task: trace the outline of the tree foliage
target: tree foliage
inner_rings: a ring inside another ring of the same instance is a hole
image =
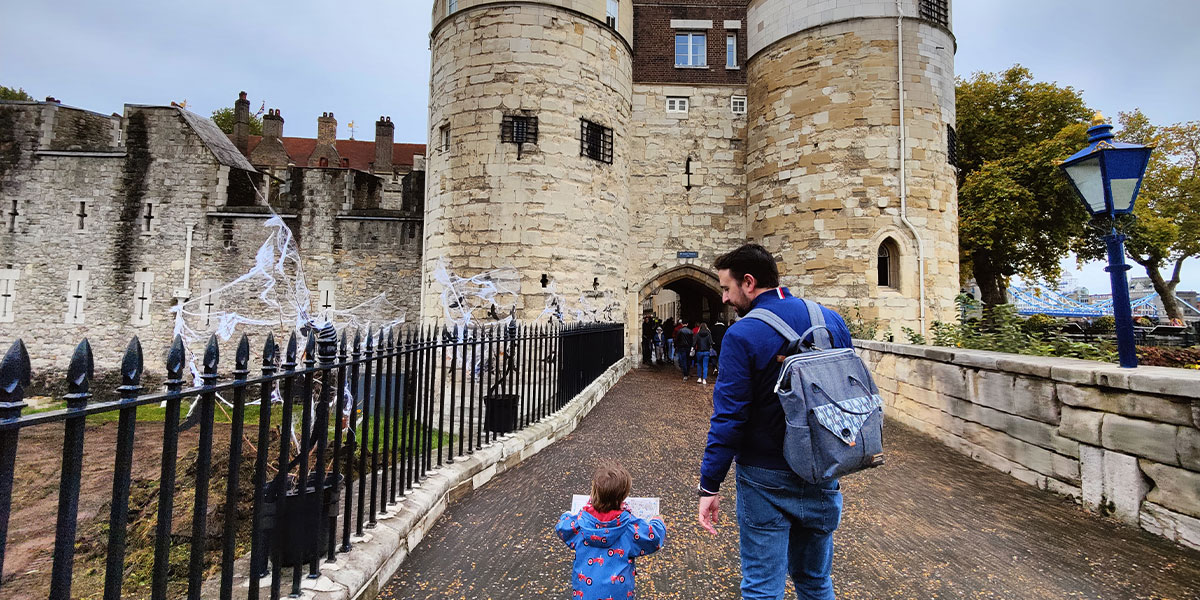
[[[1127,235],[1126,250],[1130,258],[1146,270],[1171,319],[1183,319],[1182,308],[1173,296],[1180,281],[1182,266],[1187,259],[1200,256],[1200,122],[1195,121],[1162,127],[1156,126],[1139,110],[1119,114],[1120,129],[1116,137],[1121,141],[1155,146],[1136,203],[1133,218],[1121,218],[1117,226]],[[1082,242],[1078,251],[1080,259],[1103,259],[1106,248],[1097,235]],[[1101,225],[1106,228],[1110,225],[1106,222]]]
[[[233,134],[236,121],[234,107],[225,107],[212,112],[211,118],[218,127],[226,134]],[[251,113],[249,121],[249,135],[262,135],[263,123],[261,118]]]
[[[32,101],[35,99],[27,93],[21,88],[11,88],[1,85],[0,86],[0,100],[17,101]]]
[[[982,291],[984,303],[991,306],[1007,303],[1007,284],[1014,275],[1053,280],[1061,276],[1059,262],[1075,244],[1088,217],[1058,167],[1059,162],[1087,144],[1084,122],[1091,114],[1077,90],[1035,80],[1029,69],[1016,65],[1001,73],[980,73],[957,83],[959,174],[960,255],[963,279],[974,277]]]

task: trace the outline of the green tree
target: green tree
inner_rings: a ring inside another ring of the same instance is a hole
[[[1059,260],[1068,253],[1083,230],[1088,216],[1057,167],[1058,163],[1086,144],[1084,121],[1091,115],[1078,91],[1051,83],[1035,82],[1029,69],[1016,65],[1001,73],[978,73],[968,80],[959,80],[956,87],[959,159],[960,258],[963,280],[974,277],[981,290],[982,300],[989,307],[1006,303],[1008,282],[1015,274],[1037,279],[1055,280],[1061,275]]]
[[[226,134],[232,134],[234,130],[235,120],[234,108],[229,107],[212,111],[211,118],[218,127]],[[260,117],[251,114],[249,123],[250,135],[262,135],[263,123]]]
[[[1119,218],[1118,227],[1127,235],[1126,250],[1131,259],[1144,268],[1171,319],[1183,319],[1182,308],[1174,294],[1180,281],[1182,266],[1187,259],[1200,256],[1200,122],[1195,121],[1163,127],[1156,126],[1139,110],[1119,114],[1120,129],[1116,137],[1121,141],[1155,146],[1136,203],[1133,218]],[[1105,246],[1098,236],[1092,236],[1083,243],[1078,252],[1081,259],[1104,259]],[[1103,217],[1098,224],[1107,229],[1110,225]],[[1169,279],[1163,275],[1164,269],[1170,273]]]
[[[19,101],[32,101],[35,99],[27,93],[21,88],[15,89],[0,85],[0,100]]]

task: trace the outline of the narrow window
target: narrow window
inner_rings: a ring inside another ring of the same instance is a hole
[[[581,155],[609,164],[613,163],[613,138],[612,129],[581,118]]]
[[[68,275],[68,307],[65,319],[65,324],[85,324],[84,312],[87,295],[87,288],[89,277],[89,272],[83,269],[82,265],[77,265],[76,270],[70,271]]]
[[[538,124],[537,117],[520,115],[506,115],[502,118],[501,139],[503,143],[517,144],[517,159],[520,160],[524,144],[536,144],[538,135]]]
[[[688,113],[689,107],[689,98],[685,97],[667,97],[666,102],[666,109],[668,113],[680,113],[684,114]]]
[[[957,138],[955,128],[951,125],[947,125],[947,156],[949,164],[956,166],[958,162],[957,155]]]
[[[75,215],[77,222],[77,231],[86,231],[86,219],[88,215],[86,208],[87,203],[84,201],[78,201],[78,209]]]
[[[442,152],[448,152],[450,149],[450,127],[448,124],[440,127],[440,142],[439,146]]]
[[[946,27],[949,27],[949,9],[948,0],[920,0],[919,13],[920,11],[920,17]]]
[[[151,314],[152,286],[154,278],[154,274],[148,271],[134,272],[133,316],[131,322],[135,326],[145,326],[151,324]]]
[[[676,38],[675,67],[707,67],[706,33],[678,33]]]
[[[200,283],[200,295],[198,299],[200,302],[200,311],[201,317],[206,327],[210,327],[219,310],[220,304],[219,290],[221,286],[221,282],[214,280],[205,280]]]
[[[12,202],[11,209],[8,215],[8,231],[15,234],[17,226],[17,220],[19,216],[19,200],[14,199]]]
[[[319,312],[324,313],[331,311],[336,310],[336,295],[337,281],[331,280],[323,280],[318,282],[318,294]]]
[[[731,97],[731,110],[734,115],[744,115],[747,111],[747,100],[746,96],[738,96],[736,95]]]
[[[619,0],[607,0],[607,9],[606,20],[610,28],[616,29],[619,21]]]
[[[11,268],[4,269],[0,269],[0,322],[13,322],[15,317],[15,290],[16,284],[20,277],[20,270]]]
[[[728,34],[726,47],[727,55],[727,60],[726,69],[738,69],[737,50],[737,34]]]
[[[147,234],[153,233],[154,229],[154,220],[156,216],[154,213],[154,208],[153,203],[147,202],[144,206],[142,221],[142,233]]]
[[[447,7],[447,15],[455,13],[458,9],[458,0],[448,0]]]
[[[329,162],[327,157],[321,157],[320,159],[319,157],[319,162],[318,166],[321,167],[327,167],[329,166]]]
[[[879,246],[877,257],[877,267],[878,287],[895,290],[900,289],[899,261],[900,255],[898,246],[894,240],[887,238]]]

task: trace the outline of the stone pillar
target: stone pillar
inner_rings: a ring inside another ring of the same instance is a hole
[[[376,124],[375,139],[375,155],[374,168],[375,172],[391,174],[393,170],[394,126],[390,117],[381,116]]]
[[[238,150],[244,155],[248,155],[249,135],[249,112],[250,104],[245,91],[240,91],[238,100],[235,102],[234,113],[235,120],[233,133],[234,143]]]

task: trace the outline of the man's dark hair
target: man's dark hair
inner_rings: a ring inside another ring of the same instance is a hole
[[[764,247],[758,244],[749,243],[717,258],[714,264],[716,270],[729,270],[733,278],[739,281],[747,274],[754,276],[757,289],[768,289],[778,287],[779,283],[778,271],[775,259]]]

